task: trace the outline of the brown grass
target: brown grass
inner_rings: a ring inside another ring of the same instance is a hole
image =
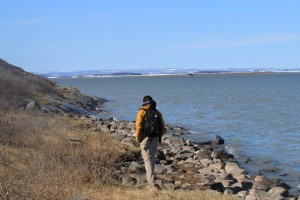
[[[37,112],[27,112],[16,111],[8,113],[2,113],[0,116],[0,125],[1,129],[0,142],[0,199],[16,199],[20,200],[25,199],[68,199],[78,195],[88,196],[91,200],[104,199],[155,199],[159,200],[172,199],[176,200],[183,199],[213,199],[230,200],[235,198],[231,196],[224,196],[211,191],[156,191],[146,190],[142,188],[123,188],[113,177],[114,167],[114,163],[121,160],[126,160],[135,159],[139,154],[139,149],[125,146],[114,140],[108,134],[90,132],[78,125],[78,121],[72,119],[49,115]]]
[[[61,118],[53,116],[52,117],[39,113],[29,113],[15,112],[6,115],[2,114],[0,119],[1,125],[0,158],[0,199],[64,199],[82,191],[85,185],[96,184],[116,184],[112,178],[113,165],[120,156],[122,147],[121,145],[108,136],[101,133],[91,133],[77,128],[70,119]],[[69,141],[72,139],[76,138],[75,142]]]
[[[132,188],[123,188],[113,186],[109,187],[90,188],[84,192],[85,196],[89,196],[91,199],[95,200],[99,199],[104,200],[130,200],[134,199],[149,200],[235,200],[236,198],[230,195],[224,195],[214,191],[209,190],[205,191],[196,190],[192,191],[175,190],[158,190],[160,191],[155,190]]]

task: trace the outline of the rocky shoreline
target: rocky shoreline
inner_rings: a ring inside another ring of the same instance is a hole
[[[168,189],[175,190],[179,189],[184,190],[214,190],[226,194],[231,194],[235,196],[239,199],[254,200],[264,199],[277,200],[282,199],[295,200],[300,197],[289,195],[289,189],[291,189],[287,184],[283,183],[276,179],[268,179],[261,175],[255,176],[248,175],[246,171],[240,167],[238,162],[233,160],[233,156],[225,151],[222,144],[226,141],[221,137],[217,136],[211,141],[200,143],[190,140],[186,140],[179,136],[186,133],[187,129],[182,127],[176,127],[166,126],[167,133],[162,139],[162,143],[159,144],[155,169],[156,179],[156,184],[163,189]],[[102,132],[109,134],[124,145],[128,145],[134,148],[138,148],[140,144],[135,141],[135,122],[117,121],[112,119],[99,119],[83,116],[78,119],[84,127],[91,131]],[[134,159],[124,161],[126,162],[117,163],[114,177],[125,186],[130,187],[143,187],[146,183],[145,170],[141,155],[136,155]]]
[[[186,140],[180,136],[188,133],[188,129],[183,127],[178,127],[166,126],[167,132],[158,148],[157,159],[155,165],[156,183],[161,189],[182,190],[213,190],[221,193],[234,195],[237,199],[254,200],[267,199],[274,200],[300,200],[300,198],[289,194],[290,187],[276,179],[268,179],[262,175],[254,176],[250,176],[245,170],[240,167],[238,162],[234,160],[234,156],[225,151],[223,145],[225,141],[222,137],[216,136],[213,140],[200,143],[190,140]],[[127,187],[142,187],[146,185],[145,168],[139,150],[139,144],[135,140],[135,122],[119,121],[112,118],[108,119],[95,118],[90,116],[96,113],[101,113],[103,104],[106,100],[101,98],[82,95],[77,89],[69,87],[64,87],[62,97],[56,98],[45,96],[36,100],[24,100],[19,107],[28,110],[40,110],[47,113],[57,113],[77,119],[80,123],[79,124],[90,131],[107,133],[123,144],[135,149],[134,153],[135,155],[129,158],[125,158],[120,162],[115,164],[115,169],[114,178]],[[70,138],[70,141],[76,143],[81,142],[74,138]]]

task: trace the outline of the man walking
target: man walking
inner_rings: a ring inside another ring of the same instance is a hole
[[[157,150],[158,143],[160,142],[162,136],[165,132],[165,126],[164,121],[162,115],[156,108],[156,103],[151,96],[145,96],[143,99],[143,104],[138,112],[136,120],[136,141],[140,143],[141,150],[142,156],[144,160],[146,172],[147,181],[149,185],[155,187],[154,176],[154,169],[155,165],[154,160]]]

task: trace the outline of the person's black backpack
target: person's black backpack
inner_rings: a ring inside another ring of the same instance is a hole
[[[151,108],[147,110],[146,109],[142,109],[146,111],[146,112],[144,120],[143,129],[143,133],[148,137],[159,137],[162,132],[162,128],[161,119],[159,115],[157,110],[155,109],[151,109]]]

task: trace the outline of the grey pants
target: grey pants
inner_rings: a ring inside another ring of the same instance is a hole
[[[154,137],[151,142],[149,142],[145,150],[144,148],[149,138],[147,136],[140,144],[142,156],[144,160],[146,172],[147,181],[149,185],[154,185],[154,171],[155,165],[154,161],[157,150],[157,148],[159,141],[159,137]]]

